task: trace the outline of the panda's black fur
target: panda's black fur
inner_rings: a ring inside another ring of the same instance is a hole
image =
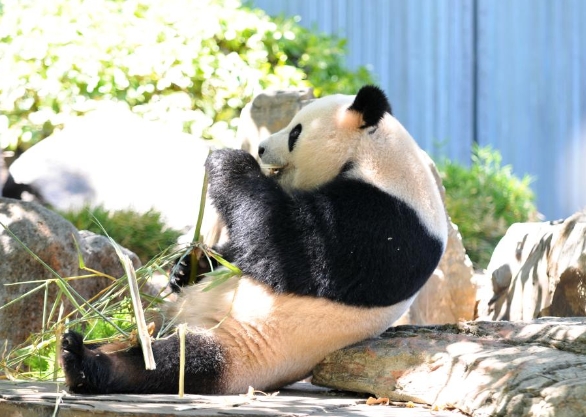
[[[274,388],[302,377],[329,352],[381,332],[401,314],[436,267],[445,247],[445,216],[437,188],[425,164],[420,162],[416,145],[398,143],[387,154],[404,150],[408,164],[415,172],[399,172],[389,166],[390,180],[377,167],[385,168],[394,162],[369,153],[370,146],[387,147],[386,141],[413,141],[391,115],[391,107],[381,90],[370,86],[362,88],[355,98],[335,97],[316,105],[316,120],[321,114],[334,124],[329,142],[340,141],[340,154],[353,155],[346,158],[328,153],[324,158],[335,158],[329,166],[337,172],[320,171],[305,184],[294,177],[295,159],[319,150],[320,144],[311,124],[293,121],[283,132],[283,145],[268,140],[259,150],[262,160],[273,164],[288,155],[281,176],[267,177],[255,159],[243,151],[226,149],[213,152],[205,163],[209,178],[209,196],[227,227],[229,240],[222,250],[224,256],[243,271],[244,277],[205,294],[191,286],[170,310],[188,323],[185,384],[186,393],[238,393],[250,385],[258,389]],[[69,390],[80,393],[177,393],[179,368],[178,339],[176,335],[153,342],[157,370],[145,371],[140,347],[122,350],[116,344],[97,347],[84,346],[80,334],[69,332],[62,340],[62,360]],[[416,206],[420,194],[430,198],[421,204],[432,209],[431,215]],[[405,182],[393,193],[394,176]],[[301,119],[313,120],[309,106]],[[422,192],[409,189],[411,180]],[[350,143],[361,149],[353,154]],[[329,132],[328,125],[319,128]]]
[[[383,92],[379,89],[373,86],[369,94],[358,94],[355,100],[348,109],[362,114],[364,123],[359,128],[365,128],[377,125],[384,116],[385,113],[392,114],[391,106]]]
[[[230,261],[237,265],[243,272],[268,285],[276,292],[322,297],[344,304],[365,307],[386,306],[394,304],[415,294],[433,272],[443,251],[443,244],[428,233],[419,220],[416,212],[399,199],[359,180],[340,174],[332,181],[315,190],[288,193],[279,186],[274,179],[263,175],[258,164],[249,153],[227,149],[214,152],[206,164],[210,180],[210,196],[228,228]],[[373,291],[373,288],[393,288],[395,291]],[[401,219],[401,227],[397,227],[397,218]]]

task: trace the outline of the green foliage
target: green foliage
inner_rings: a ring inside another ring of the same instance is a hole
[[[0,0],[0,104],[0,147],[23,150],[59,129],[68,118],[92,110],[100,100],[125,101],[136,113],[151,119],[161,120],[196,136],[228,143],[233,139],[241,108],[261,89],[312,85],[317,87],[317,93],[342,92],[355,93],[359,85],[373,80],[363,67],[354,73],[343,68],[340,57],[344,54],[344,41],[313,33],[302,28],[292,19],[271,19],[262,12],[242,7],[238,0],[51,0]]]
[[[351,73],[344,67],[343,58],[346,52],[346,39],[316,33],[297,24],[297,18],[289,19],[277,16],[274,20],[278,28],[271,36],[266,36],[263,41],[268,52],[268,60],[273,66],[283,62],[302,69],[307,75],[307,79],[314,88],[314,93],[317,97],[337,93],[355,94],[363,85],[374,83],[373,78],[365,67],[359,67],[355,73]]]
[[[162,251],[175,243],[181,232],[166,227],[159,212],[151,210],[143,214],[130,210],[108,211],[102,207],[90,208],[77,211],[60,213],[79,230],[87,230],[104,235],[104,231],[120,245],[134,252],[144,262],[153,258]]]
[[[474,265],[479,268],[486,267],[494,249],[510,225],[516,222],[537,220],[537,211],[534,202],[534,195],[530,187],[531,178],[527,175],[520,179],[513,175],[511,165],[501,166],[502,160],[500,153],[490,147],[474,147],[473,152],[472,163],[469,168],[450,161],[441,162],[438,166],[446,191],[446,208],[453,222],[458,226],[463,238],[463,243]]]
[[[105,321],[99,318],[88,320],[77,326],[72,326],[75,331],[82,333],[87,340],[97,341],[102,340],[108,340],[118,335],[118,331],[111,323],[115,323],[118,327],[130,332],[134,329],[134,324],[132,321],[132,311],[130,306],[123,306],[119,313],[114,313],[108,317],[111,322]],[[125,304],[130,304],[130,299],[124,299]]]
[[[57,356],[57,345],[54,333],[46,332],[46,334],[41,333],[31,336],[31,340],[36,339],[35,341],[18,348],[9,354],[18,365],[18,378],[30,378],[40,380],[45,380],[52,379],[56,377],[63,378],[63,372],[56,360]],[[97,343],[116,339],[119,335],[118,331],[107,321],[101,319],[93,318],[71,327],[75,330],[84,334],[85,339]],[[133,328],[131,311],[127,310],[125,313],[113,314],[108,318],[120,327],[126,329],[130,332]],[[7,361],[0,361],[0,366],[6,371],[9,367]]]

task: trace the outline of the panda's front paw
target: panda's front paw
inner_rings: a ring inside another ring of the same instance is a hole
[[[189,284],[192,271],[192,263],[197,261],[197,275],[194,283],[198,282],[203,275],[213,270],[213,267],[218,266],[208,256],[204,256],[204,252],[199,248],[196,247],[187,252],[176,261],[170,273],[169,282],[169,286],[172,291],[176,293],[181,292],[181,289]]]
[[[191,271],[191,255],[189,252],[187,255],[180,258],[174,265],[171,271],[169,278],[169,286],[171,290],[175,293],[180,293],[182,288],[188,285],[190,277]]]
[[[225,180],[230,180],[234,178],[239,177],[251,172],[260,173],[260,166],[253,156],[246,151],[233,149],[217,150],[211,153],[206,160],[205,167],[208,173],[210,179],[210,183]]]

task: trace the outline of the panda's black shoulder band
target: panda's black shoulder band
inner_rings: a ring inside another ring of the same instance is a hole
[[[353,103],[349,108],[350,111],[361,113],[364,123],[361,127],[363,129],[372,126],[377,125],[379,121],[383,118],[385,113],[392,114],[391,106],[384,92],[378,87],[370,85],[361,88],[357,94]]]
[[[340,172],[341,175],[346,173],[350,171],[354,168],[355,165],[353,161],[347,161],[343,166]]]

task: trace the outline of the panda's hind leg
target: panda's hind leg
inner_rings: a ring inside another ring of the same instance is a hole
[[[179,341],[177,335],[154,341],[152,345],[156,366],[156,370],[146,370],[141,349],[137,347],[126,347],[119,344],[109,344],[96,347],[85,346],[81,335],[75,332],[67,332],[62,339],[61,357],[68,387],[71,392],[86,394],[131,393],[177,393],[179,380]],[[224,351],[214,338],[208,335],[187,331],[186,339],[185,392],[203,394],[217,394],[223,391],[222,377],[225,365]]]

